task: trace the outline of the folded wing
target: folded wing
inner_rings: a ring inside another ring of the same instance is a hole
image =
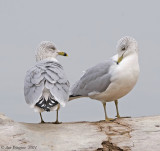
[[[88,96],[93,94],[98,93],[105,91],[110,84],[111,83],[110,78],[111,78],[111,74],[109,72],[110,67],[116,63],[111,59],[109,60],[108,60],[98,64],[97,65],[92,67],[87,70],[86,71],[80,79],[80,80],[76,82],[73,86],[71,90],[71,92],[70,96],[74,97],[75,96]]]
[[[65,105],[66,101],[68,101],[69,93],[69,83],[65,75],[63,68],[58,62],[52,61],[42,61],[38,63],[33,67],[29,70],[27,71],[24,83],[24,94],[26,102],[31,106],[33,106],[38,102],[42,95],[42,93],[44,89],[45,88],[49,89],[50,92],[52,96],[56,101],[62,105]]]

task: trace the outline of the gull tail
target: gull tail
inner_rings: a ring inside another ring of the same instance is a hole
[[[44,97],[39,98],[41,99],[34,105],[36,106],[43,109],[48,112],[50,112],[50,108],[51,108],[57,105],[59,103],[57,101],[50,97],[49,96],[47,102]]]
[[[79,95],[73,96],[75,95],[70,95],[69,97],[69,101],[74,100],[72,99],[77,99],[82,97],[84,96]]]
[[[71,100],[79,98],[84,97],[84,96],[77,94],[75,90],[76,90],[77,86],[77,82],[78,83],[77,81],[72,87],[70,90],[69,101],[71,101]]]

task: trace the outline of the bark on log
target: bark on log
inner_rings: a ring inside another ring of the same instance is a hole
[[[134,151],[160,151],[160,116],[149,117],[131,118],[126,118],[116,119],[115,121],[111,122],[100,121],[96,122],[81,122],[63,123],[58,125],[49,123],[48,124],[18,123],[13,121],[4,115],[0,113],[0,151],[9,151],[13,150],[30,151],[97,151]]]

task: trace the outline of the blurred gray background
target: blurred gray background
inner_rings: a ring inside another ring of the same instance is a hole
[[[160,53],[160,1],[156,0],[151,1],[141,0],[123,0],[119,1],[115,0],[43,0],[26,0],[28,1],[16,0],[12,1],[8,0],[0,0],[0,81],[0,111],[16,121],[27,122],[40,122],[39,114],[34,112],[25,102],[23,94],[23,83],[26,71],[35,64],[35,51],[39,43],[43,40],[49,40],[55,43],[58,49],[68,52],[69,57],[58,57],[58,59],[64,67],[66,73],[71,85],[80,78],[82,71],[116,54],[116,45],[118,40],[122,37],[127,35],[132,36],[138,41],[140,53],[139,54],[139,59],[141,71],[139,81],[133,90],[126,96],[120,99],[119,104],[119,108],[121,116],[130,116],[134,117],[159,115],[160,113],[160,65],[159,61]],[[64,122],[73,121],[95,121],[104,119],[104,115],[103,108],[100,102],[86,98],[74,100],[66,105],[65,109],[61,107],[59,119]],[[107,112],[110,117],[114,117],[116,113],[114,102],[107,103]],[[43,113],[44,121],[55,121],[55,112],[49,113]]]

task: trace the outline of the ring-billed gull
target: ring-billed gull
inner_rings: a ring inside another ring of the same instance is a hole
[[[40,113],[41,121],[41,123],[44,123],[41,113],[41,112],[45,111],[49,112],[50,111],[56,110],[57,112],[56,121],[53,123],[59,123],[58,120],[58,112],[60,105],[64,107],[69,98],[69,83],[65,75],[62,65],[58,62],[56,58],[58,55],[67,56],[66,52],[61,52],[57,50],[53,43],[48,41],[44,41],[42,42],[41,42],[36,52],[36,61],[37,63],[31,68],[27,71],[24,83],[24,94],[26,102],[26,103],[30,105],[30,107],[34,108],[35,111]]]
[[[106,108],[106,102],[114,101],[116,106],[117,115],[118,119],[120,117],[118,109],[118,99],[124,96],[132,90],[136,83],[138,79],[140,70],[139,68],[138,57],[138,45],[135,39],[131,37],[127,36],[119,40],[117,46],[117,50],[118,54],[114,56],[110,59],[96,65],[86,70],[80,80],[76,82],[73,86],[71,90],[70,100],[82,97],[89,97],[92,99],[98,100],[102,102],[104,108],[105,116],[105,120],[107,121],[111,120],[111,119],[107,117]]]

